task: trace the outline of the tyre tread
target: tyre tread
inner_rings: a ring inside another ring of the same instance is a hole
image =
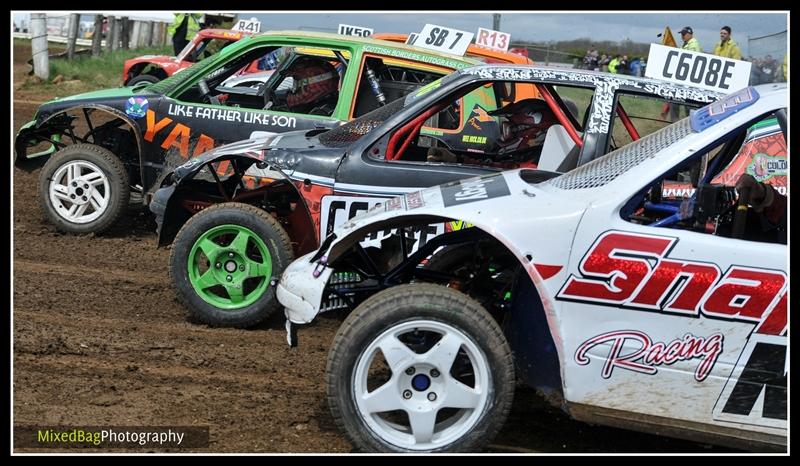
[[[446,451],[472,451],[476,448],[480,448],[498,433],[510,411],[514,392],[514,364],[513,355],[497,322],[478,302],[464,294],[444,286],[427,283],[416,283],[396,286],[371,296],[360,305],[345,319],[334,338],[328,358],[326,370],[327,386],[327,400],[333,418],[338,427],[347,434],[356,445],[366,445],[369,450],[388,447],[360,429],[349,429],[347,415],[340,408],[337,402],[337,395],[342,387],[342,379],[345,375],[343,364],[351,355],[346,354],[349,348],[348,343],[356,340],[359,333],[383,317],[381,311],[389,306],[400,307],[425,303],[435,303],[449,309],[459,309],[464,317],[473,322],[470,323],[485,332],[488,340],[502,343],[483,351],[497,351],[501,368],[507,377],[510,373],[511,382],[503,385],[494,383],[495,396],[494,401],[503,399],[504,403],[499,412],[493,414],[492,420],[497,422],[479,422],[468,435],[469,439]],[[354,437],[353,432],[359,432]]]

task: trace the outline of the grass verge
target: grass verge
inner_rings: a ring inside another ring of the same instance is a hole
[[[120,49],[112,53],[104,51],[100,57],[93,57],[89,55],[78,55],[72,61],[65,58],[51,58],[49,62],[50,70],[50,76],[47,82],[42,82],[29,76],[25,79],[20,88],[26,90],[38,90],[44,93],[49,93],[56,97],[67,96],[99,89],[118,87],[122,85],[122,74],[124,63],[128,59],[143,55],[171,55],[172,50],[171,46],[158,46],[124,50]],[[30,57],[30,40],[15,39],[14,44],[15,53],[24,53],[27,44],[27,56],[22,57],[26,62]],[[65,46],[61,44],[49,44],[49,51],[51,55],[65,50]],[[15,57],[14,63],[21,61]],[[78,46],[78,50],[86,48]]]

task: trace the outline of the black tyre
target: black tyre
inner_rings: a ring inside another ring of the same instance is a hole
[[[128,206],[130,194],[130,186],[126,169],[120,159],[107,149],[91,144],[73,144],[55,153],[45,164],[40,174],[39,183],[39,191],[40,203],[45,216],[60,231],[76,234],[99,233],[114,225]]]
[[[193,319],[199,322],[214,326],[245,328],[258,324],[279,309],[274,285],[294,255],[288,235],[275,218],[264,211],[250,205],[239,203],[223,203],[205,209],[194,216],[181,228],[173,243],[170,258],[170,275],[179,298],[188,308]]]
[[[143,82],[150,83],[155,83],[161,80],[159,77],[153,75],[147,74],[143,74],[135,77],[129,80],[126,86],[131,87]]]
[[[512,403],[515,383],[512,352],[499,326],[477,302],[456,290],[432,284],[422,283],[396,286],[372,296],[353,311],[343,323],[336,335],[329,355],[326,374],[328,402],[334,419],[358,448],[367,451],[418,452],[478,451],[494,437],[504,423]]]

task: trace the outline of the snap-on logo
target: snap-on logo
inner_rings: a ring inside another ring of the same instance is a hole
[[[602,233],[578,265],[578,274],[570,275],[557,296],[559,300],[582,302],[615,307],[631,308],[690,317],[704,316],[718,319],[755,323],[755,334],[783,335],[787,328],[787,277],[783,271],[732,265],[724,272],[715,264],[670,257],[669,253],[678,242],[678,238],[635,234],[617,231]]]

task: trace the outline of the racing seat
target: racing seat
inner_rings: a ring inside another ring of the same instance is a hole
[[[538,170],[557,171],[560,166],[570,152],[576,145],[564,127],[559,124],[555,124],[548,127],[537,168]]]

